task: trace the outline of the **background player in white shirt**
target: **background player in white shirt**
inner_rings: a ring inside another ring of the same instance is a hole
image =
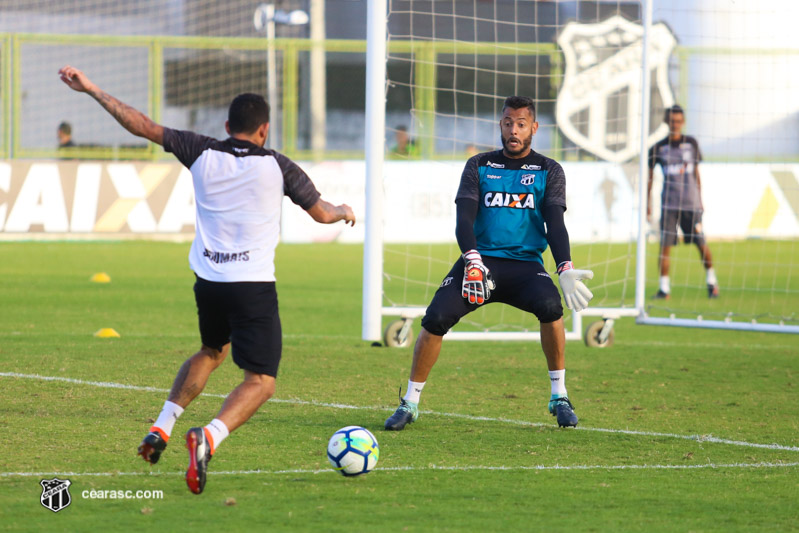
[[[327,224],[339,221],[354,225],[355,217],[350,207],[344,204],[335,206],[323,200],[307,175],[293,162],[282,154],[263,148],[269,129],[269,107],[262,97],[254,94],[241,94],[232,101],[225,127],[231,138],[221,141],[186,131],[173,130],[157,124],[145,115],[103,91],[76,68],[65,66],[59,72],[62,81],[75,91],[87,93],[100,103],[119,123],[134,135],[148,139],[174,154],[192,172],[196,202],[196,232],[189,259],[197,279],[194,287],[202,345],[199,351],[184,362],[177,375],[160,415],[139,447],[139,453],[145,461],[155,465],[164,450],[175,423],[189,403],[201,393],[210,375],[224,360],[232,347],[234,362],[244,370],[244,381],[228,395],[216,417],[203,428],[191,428],[185,436],[190,458],[185,481],[192,492],[199,495],[204,489],[208,462],[223,439],[247,420],[273,395],[282,346],[282,338],[274,276],[274,251],[278,242],[282,197],[288,196],[318,222]]]

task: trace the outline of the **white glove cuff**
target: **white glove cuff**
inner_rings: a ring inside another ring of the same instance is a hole
[[[475,248],[463,253],[463,258],[466,263],[478,263],[482,264],[482,258],[479,252]]]

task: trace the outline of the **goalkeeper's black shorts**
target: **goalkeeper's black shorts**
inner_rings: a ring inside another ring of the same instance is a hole
[[[685,243],[695,243],[700,246],[704,246],[706,242],[702,227],[702,211],[666,209],[661,210],[661,219],[660,223],[661,231],[661,246],[675,246],[678,242],[677,226],[679,226],[683,234],[683,239]]]
[[[500,302],[534,314],[542,324],[553,322],[562,317],[563,311],[560,294],[542,264],[536,261],[524,261],[493,257],[482,255],[483,261],[493,277],[496,287],[484,305]],[[444,335],[465,315],[482,306],[469,303],[462,295],[462,286],[464,271],[464,260],[460,258],[445,277],[427,309],[421,325],[431,333],[437,335]]]
[[[197,277],[194,289],[198,313],[200,334],[203,345],[220,351],[226,343],[231,343],[233,360],[240,368],[256,373],[276,377],[282,351],[282,334],[275,282],[213,282]]]

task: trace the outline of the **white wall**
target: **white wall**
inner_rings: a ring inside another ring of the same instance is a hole
[[[792,207],[789,198],[799,189],[799,165],[737,164],[703,163],[701,167],[705,231],[709,239],[796,238],[799,234],[799,204]],[[455,196],[463,167],[463,162],[385,162],[386,210],[384,224],[385,242],[453,242],[455,225]],[[572,242],[627,242],[637,239],[637,203],[631,180],[622,166],[606,163],[562,163],[567,179],[567,202],[566,223]],[[338,162],[304,166],[326,200],[336,203],[349,203],[360,219],[365,211],[363,189],[365,166],[362,162]],[[285,199],[283,216],[283,242],[317,242],[335,240],[342,242],[362,242],[364,220],[359,220],[354,229],[316,224],[304,212]],[[653,193],[654,218],[649,229],[657,229],[662,176],[658,166]],[[793,173],[793,189],[785,189],[774,176],[773,171]]]

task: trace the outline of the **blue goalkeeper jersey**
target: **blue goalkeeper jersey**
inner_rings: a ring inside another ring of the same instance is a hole
[[[565,175],[559,163],[533,151],[524,159],[511,159],[504,156],[501,150],[483,153],[470,158],[465,167],[456,199],[466,198],[478,201],[478,211],[474,226],[477,248],[482,255],[543,263],[542,254],[547,248],[546,231],[542,208],[551,205],[566,207],[565,196]]]

